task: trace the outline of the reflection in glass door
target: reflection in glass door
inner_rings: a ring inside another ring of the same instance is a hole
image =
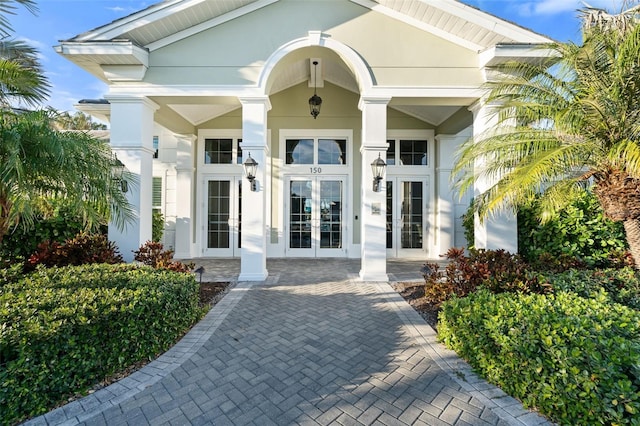
[[[343,256],[347,253],[344,249],[344,223],[343,219],[344,181],[340,178],[320,177],[312,178],[293,178],[288,181],[288,196],[289,200],[287,216],[288,222],[287,255],[292,256],[310,257],[333,256]]]
[[[426,179],[412,178],[388,178],[386,187],[387,213],[387,248],[389,257],[419,257],[424,255],[426,250],[427,222],[426,212],[428,197],[428,185]]]
[[[205,188],[205,221],[205,243],[204,256],[224,256],[231,257],[240,255],[241,209],[241,196],[242,182],[241,178],[225,178],[218,180],[207,180]]]

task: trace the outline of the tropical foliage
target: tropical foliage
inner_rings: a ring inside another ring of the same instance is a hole
[[[0,114],[0,196],[0,241],[12,227],[22,223],[29,226],[38,215],[45,210],[50,198],[64,198],[70,207],[81,213],[83,222],[88,226],[103,222],[106,217],[122,227],[133,214],[118,182],[112,178],[112,156],[108,145],[84,132],[58,132],[51,126],[52,116],[50,111],[16,112],[4,109]]]
[[[0,107],[5,108],[12,106],[34,106],[45,100],[48,95],[49,83],[44,75],[35,49],[24,42],[16,40],[10,38],[13,30],[8,17],[14,14],[18,5],[22,5],[34,14],[38,11],[35,1],[31,0],[2,0],[0,4]]]
[[[20,4],[35,13],[37,9],[34,0],[0,1],[0,244],[8,231],[19,224],[29,229],[35,218],[45,215],[50,209],[48,205],[51,199],[64,199],[73,210],[77,211],[84,225],[89,228],[97,224],[106,224],[110,220],[122,227],[132,215],[129,205],[117,182],[112,179],[112,156],[108,145],[81,131],[58,131],[54,125],[61,115],[50,109],[34,111],[25,110],[24,106],[36,106],[45,101],[48,95],[49,84],[41,69],[37,56],[37,51],[25,43],[9,39],[12,31],[8,18]]]
[[[636,25],[637,11],[636,7],[624,13],[626,19],[600,19],[585,26],[582,44],[554,43],[544,47],[550,55],[535,61],[505,63],[494,68],[495,81],[490,82],[484,105],[495,114],[496,126],[465,144],[461,150],[454,169],[459,189],[464,192],[470,188],[478,178],[493,182],[487,191],[475,198],[476,211],[482,218],[505,207],[514,209],[542,194],[541,203],[544,219],[558,211],[586,187],[592,185],[607,218],[623,222],[630,249],[636,264],[640,265],[640,74],[640,26]],[[593,17],[592,11],[586,11],[586,16]]]

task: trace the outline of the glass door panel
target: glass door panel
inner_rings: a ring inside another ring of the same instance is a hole
[[[230,248],[230,229],[229,225],[230,211],[230,181],[208,181],[208,188],[207,241],[207,248]]]
[[[289,218],[289,249],[312,249],[312,224],[311,220],[312,214],[312,181],[290,181],[289,202],[290,209]]]
[[[401,215],[400,219],[401,227],[401,249],[423,249],[423,182],[419,181],[403,181],[399,184],[402,186]]]
[[[291,178],[288,183],[287,240],[287,256],[314,257],[328,256],[338,257],[347,255],[343,247],[344,229],[343,215],[344,201],[344,182],[342,178],[316,177],[312,178]]]
[[[225,179],[211,179],[206,182],[205,191],[206,202],[205,221],[205,241],[203,253],[206,256],[238,256],[240,244],[240,212],[241,178],[227,178]]]
[[[413,177],[404,178],[400,177],[392,177],[387,180],[386,190],[387,214],[386,224],[388,257],[419,257],[425,255],[425,243],[427,234],[426,211],[428,203],[428,179]]]
[[[320,180],[320,249],[342,249],[342,181],[331,181]]]

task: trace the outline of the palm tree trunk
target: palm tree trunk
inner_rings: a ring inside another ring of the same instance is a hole
[[[630,252],[634,261],[635,268],[640,270],[640,220],[631,218],[623,222],[627,240],[629,247]]]

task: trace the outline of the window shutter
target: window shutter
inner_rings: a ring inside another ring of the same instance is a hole
[[[160,210],[162,209],[162,177],[153,177],[152,186],[152,208]]]

